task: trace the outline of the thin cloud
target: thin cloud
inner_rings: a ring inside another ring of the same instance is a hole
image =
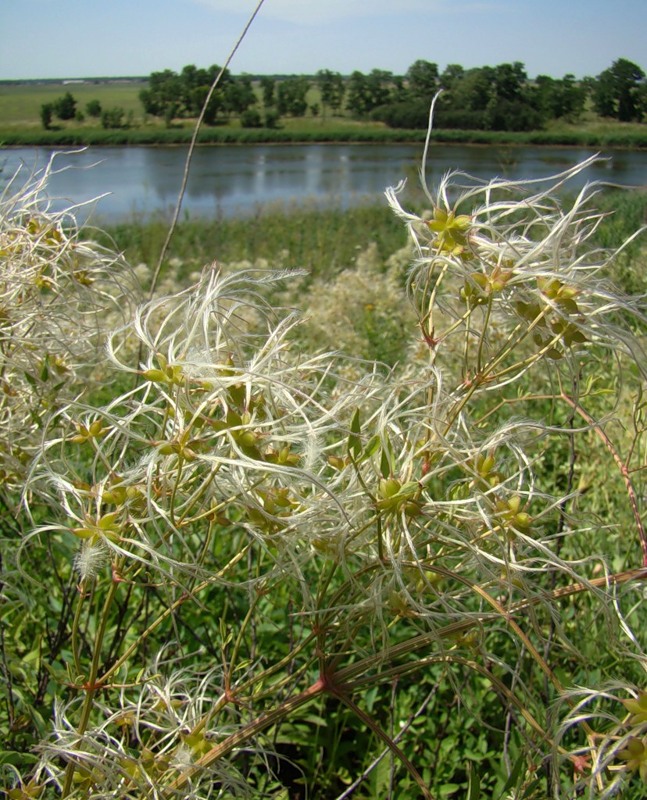
[[[323,24],[349,18],[373,17],[388,14],[417,14],[428,16],[429,12],[444,13],[461,13],[501,9],[501,2],[462,2],[442,0],[373,0],[369,3],[364,0],[266,0],[260,13],[263,17],[276,19],[294,24],[309,25]],[[256,4],[253,0],[248,0],[244,3],[239,0],[192,0],[194,2],[212,9],[216,12],[233,13],[251,13]]]

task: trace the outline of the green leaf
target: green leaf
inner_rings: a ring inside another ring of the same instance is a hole
[[[362,451],[361,440],[361,432],[360,413],[359,408],[355,410],[352,418],[350,428],[350,434],[348,440],[348,450],[351,456],[356,460],[360,457]]]
[[[363,451],[363,456],[366,458],[370,457],[375,454],[378,450],[380,446],[380,438],[378,435],[374,435],[369,441]]]
[[[29,384],[32,388],[36,388],[38,386],[38,382],[36,380],[30,373],[26,372],[23,373],[25,379]]]
[[[391,473],[391,469],[389,459],[385,449],[382,449],[380,464],[380,472],[383,478],[388,478]]]
[[[531,800],[537,796],[534,791],[538,790],[541,784],[541,779],[535,779],[523,789],[523,793],[520,797],[520,800],[525,800],[523,799]]]
[[[395,458],[392,445],[389,437],[387,433],[384,433],[382,441],[383,441],[383,446],[382,459],[380,467],[382,472],[383,477],[387,477],[395,472]],[[386,469],[388,473],[383,472]]]
[[[478,800],[480,796],[480,777],[478,767],[474,762],[468,762],[468,787],[467,800]]]
[[[509,776],[499,795],[499,800],[503,800],[503,799],[513,787],[517,785],[524,765],[525,759],[523,754],[518,758],[513,766]]]
[[[49,356],[47,355],[43,361],[41,366],[40,375],[40,381],[44,382],[48,380],[49,374],[48,364]]]
[[[38,757],[29,753],[13,751],[0,750],[0,764],[11,764],[17,766],[29,764],[34,764],[38,762]]]

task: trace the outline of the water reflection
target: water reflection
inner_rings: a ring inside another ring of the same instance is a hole
[[[405,177],[415,186],[422,145],[236,145],[198,148],[194,155],[183,210],[193,216],[249,216],[266,204],[301,204],[306,201],[346,206],[360,202],[382,202],[384,189]],[[58,207],[85,202],[107,193],[96,205],[94,217],[102,221],[114,221],[140,215],[170,212],[175,204],[182,177],[186,155],[186,147],[117,147],[113,148],[90,148],[78,152],[60,151],[55,160],[58,170],[50,182],[50,193]],[[542,178],[562,171],[591,155],[593,151],[582,148],[493,147],[433,145],[428,160],[430,182],[437,180],[446,171],[458,168],[483,179],[501,176],[517,179]],[[614,151],[610,160],[595,164],[573,183],[574,189],[593,179],[622,184],[647,186],[647,152]],[[20,148],[4,150],[0,159],[3,169],[0,177],[5,183],[21,162],[26,176],[34,167],[42,168],[55,151],[48,148]]]

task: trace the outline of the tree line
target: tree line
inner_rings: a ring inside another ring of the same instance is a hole
[[[415,61],[403,76],[379,68],[366,73],[355,71],[348,76],[326,69],[319,70],[314,76],[253,77],[249,75],[234,76],[225,70],[205,109],[204,120],[205,125],[222,124],[232,117],[238,117],[243,127],[276,127],[282,117],[349,115],[360,120],[380,121],[393,128],[424,128],[427,124],[430,100],[440,89],[435,121],[436,127],[471,130],[519,131],[536,130],[555,118],[575,123],[589,105],[599,116],[626,122],[641,122],[647,113],[647,83],[644,71],[635,64],[621,57],[598,76],[578,80],[570,73],[559,79],[544,75],[529,79],[523,63],[517,62],[466,69],[457,64],[450,64],[441,72],[435,63],[420,59]],[[220,67],[216,64],[206,69],[187,64],[179,73],[169,69],[150,74],[147,87],[139,95],[145,113],[164,120],[169,127],[175,120],[196,117],[201,111]],[[63,98],[41,109],[43,125],[48,127],[54,114],[62,119],[80,118],[72,95],[68,92]],[[103,127],[122,127],[125,123],[121,109],[102,110],[96,100],[86,106],[87,115],[100,117]],[[309,102],[308,93],[313,86],[319,89],[318,102]]]
[[[279,117],[349,113],[356,118],[382,121],[391,127],[417,128],[426,126],[430,99],[439,89],[443,90],[438,106],[437,127],[492,130],[530,130],[540,128],[551,119],[578,120],[589,100],[598,115],[624,121],[641,121],[647,112],[647,86],[643,69],[625,59],[619,59],[597,77],[578,81],[569,73],[559,80],[543,74],[530,81],[521,62],[467,69],[457,64],[448,65],[441,74],[437,64],[423,60],[416,60],[402,77],[378,68],[367,74],[357,71],[346,77],[329,69],[320,70],[314,76],[260,77],[261,98],[254,91],[251,76],[234,77],[225,73],[207,108],[205,122],[210,125],[233,114],[241,116],[242,125],[274,127]],[[151,74],[148,88],[140,93],[145,112],[168,119],[197,116],[219,67],[202,70],[188,65],[178,74],[168,70]],[[306,96],[312,85],[319,89],[320,102],[309,104]]]

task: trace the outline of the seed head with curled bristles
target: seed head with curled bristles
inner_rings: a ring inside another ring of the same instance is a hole
[[[133,559],[168,574],[174,570],[200,572],[203,553],[198,532],[216,523],[235,526],[274,544],[290,544],[290,560],[307,559],[311,541],[340,537],[340,530],[351,526],[354,489],[330,465],[330,456],[343,450],[345,440],[338,437],[355,406],[376,402],[386,371],[374,370],[333,398],[326,387],[335,383],[335,360],[323,354],[306,358],[290,353],[289,336],[297,321],[292,313],[279,322],[254,292],[267,275],[238,274],[224,277],[215,269],[207,269],[199,285],[174,297],[153,300],[139,309],[131,326],[112,335],[107,353],[118,371],[140,375],[141,383],[90,414],[82,405],[70,404],[51,421],[63,434],[50,437],[30,479],[42,487],[46,482],[65,513],[65,523],[57,530],[90,544],[102,545],[117,558]],[[143,363],[138,366],[129,361],[140,343]]]
[[[20,493],[32,458],[40,446],[40,429],[45,418],[54,410],[99,382],[104,326],[120,326],[128,316],[137,292],[137,283],[129,267],[121,257],[82,234],[76,222],[73,208],[63,211],[52,211],[46,195],[49,180],[55,169],[55,155],[43,171],[32,176],[22,185],[20,170],[13,176],[0,196],[0,424],[3,430],[3,446],[0,450],[0,481],[8,493]]]
[[[470,323],[465,359],[482,374],[487,371],[487,391],[495,390],[539,359],[565,359],[592,344],[604,346],[616,355],[620,349],[640,365],[645,363],[645,353],[638,340],[626,332],[621,320],[626,314],[645,323],[645,314],[638,299],[626,297],[610,286],[605,276],[609,263],[617,256],[586,245],[605,216],[591,209],[595,185],[584,186],[567,209],[561,208],[560,193],[598,158],[594,156],[572,168],[543,181],[510,181],[498,178],[486,183],[456,171],[443,176],[435,193],[426,192],[433,205],[429,218],[405,211],[398,200],[401,185],[386,191],[387,200],[397,215],[406,221],[419,255],[408,275],[409,290],[418,310],[424,338],[444,348],[452,337],[463,336],[464,323]],[[525,349],[525,359],[517,357]]]

